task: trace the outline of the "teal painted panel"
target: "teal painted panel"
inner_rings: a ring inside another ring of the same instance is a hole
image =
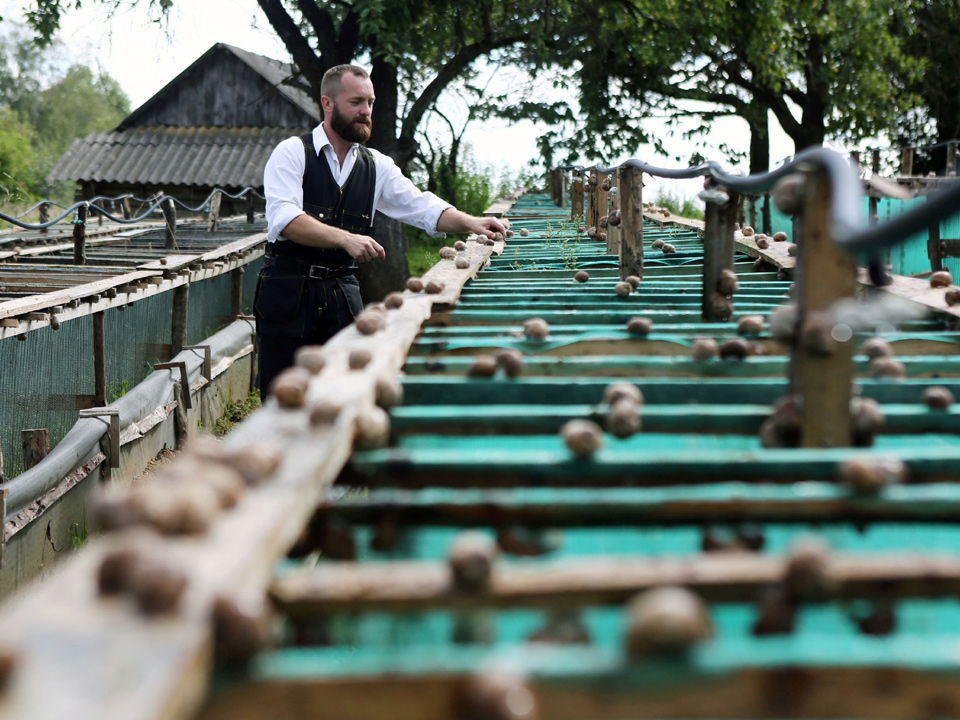
[[[335,624],[334,635],[343,642],[337,647],[288,649],[259,655],[251,669],[254,679],[305,678],[318,675],[333,677],[384,673],[405,675],[474,672],[497,657],[529,670],[533,678],[583,680],[595,673],[618,675],[634,689],[661,684],[670,678],[693,680],[700,674],[724,674],[747,668],[767,668],[798,664],[823,667],[907,667],[920,671],[957,672],[956,643],[959,639],[960,605],[956,600],[911,600],[897,604],[898,631],[889,637],[861,636],[850,616],[858,608],[855,603],[805,607],[800,610],[796,630],[792,635],[756,638],[750,634],[755,608],[741,604],[711,607],[717,638],[698,647],[687,657],[630,664],[625,661],[622,638],[623,618],[620,608],[594,608],[582,614],[593,643],[577,647],[519,645],[543,620],[533,611],[506,611],[494,614],[495,642],[490,646],[471,644],[456,646],[449,642],[455,620],[451,613],[431,613],[408,619],[385,616],[367,616],[359,620],[344,617]]]
[[[912,275],[931,271],[930,262],[927,250],[928,233],[922,232],[911,236],[901,244],[885,252],[885,261],[892,266],[892,273],[902,275]],[[882,198],[877,201],[878,222],[883,223],[917,206],[923,205],[927,200],[923,196],[908,200]],[[771,222],[773,231],[786,231],[789,241],[793,242],[792,218],[781,213],[771,204]],[[941,238],[960,238],[960,211],[940,223]],[[960,277],[960,258],[949,258],[944,261],[944,266],[956,277]],[[864,220],[868,217],[869,207],[869,198],[864,197],[862,207]],[[749,218],[749,208],[745,212]],[[863,256],[860,262],[866,262]]]

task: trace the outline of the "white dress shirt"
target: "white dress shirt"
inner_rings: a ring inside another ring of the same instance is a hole
[[[453,206],[431,193],[419,190],[399,169],[391,158],[371,148],[376,174],[372,219],[379,212],[419,228],[435,237],[445,235],[436,231],[438,220],[443,211]],[[303,214],[303,176],[305,169],[304,145],[298,137],[291,137],[279,144],[274,150],[265,166],[264,177],[268,229],[267,242],[287,240],[279,234],[294,219]],[[333,178],[342,187],[349,177],[354,166],[359,145],[355,143],[346,155],[342,168],[321,124],[312,131],[314,148],[325,156]]]

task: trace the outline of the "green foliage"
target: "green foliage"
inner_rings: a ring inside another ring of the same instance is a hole
[[[679,193],[674,193],[662,186],[658,188],[657,193],[654,199],[654,204],[667,208],[674,215],[684,218],[701,220],[705,219],[703,210],[694,200]]]
[[[73,140],[96,130],[107,130],[116,126],[129,112],[129,101],[117,82],[108,76],[97,77],[89,68],[82,65],[63,66],[58,60],[59,48],[41,49],[22,26],[4,23],[0,28],[4,33],[0,38],[0,174],[0,201],[5,205],[29,204],[41,197],[64,200],[72,197],[72,184],[52,184],[46,181],[46,175]]]
[[[111,402],[115,401],[124,396],[129,388],[129,380],[123,379],[115,386],[110,389],[109,394]]]
[[[572,270],[577,269],[578,251],[583,241],[578,229],[583,219],[581,215],[571,219],[561,219],[557,225],[548,222],[546,229],[545,245],[556,250],[560,257],[564,269]]]
[[[29,175],[35,158],[31,146],[32,131],[28,125],[20,120],[19,116],[11,110],[0,107],[0,204],[19,204],[29,201],[31,188],[23,182]]]
[[[491,166],[478,163],[467,150],[462,164],[458,167],[451,167],[448,162],[449,156],[443,151],[437,154],[437,166],[433,167],[425,164],[424,170],[427,180],[419,183],[467,214],[479,215],[490,206],[495,197],[512,190],[529,178],[523,173],[515,174],[499,172]],[[433,238],[417,228],[406,226],[408,245],[408,262],[411,275],[420,276],[440,260],[438,249],[453,242],[448,238]]]
[[[251,413],[262,405],[259,390],[251,390],[247,396],[241,400],[234,402],[228,402],[224,410],[224,415],[216,421],[214,428],[214,435],[218,437],[225,435],[232,430],[235,425],[239,423]]]
[[[70,535],[72,548],[76,550],[82,547],[88,536],[88,531],[84,517],[82,524],[79,522],[74,522],[70,527],[68,531],[69,535]]]

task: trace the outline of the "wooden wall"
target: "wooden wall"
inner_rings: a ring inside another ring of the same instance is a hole
[[[125,120],[118,129],[157,126],[211,127],[254,127],[295,128],[314,127],[316,120],[284,97],[261,76],[226,49],[219,49],[173,82]]]

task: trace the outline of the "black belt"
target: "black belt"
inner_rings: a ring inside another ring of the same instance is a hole
[[[347,266],[331,267],[322,265],[312,264],[293,258],[273,253],[268,249],[266,253],[266,257],[272,260],[276,264],[290,266],[295,269],[304,271],[307,277],[315,279],[331,279],[351,276],[356,274],[359,269],[355,266]]]

